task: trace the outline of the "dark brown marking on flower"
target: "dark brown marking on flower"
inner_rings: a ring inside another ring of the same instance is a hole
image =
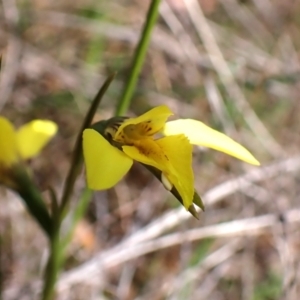
[[[151,153],[150,152],[149,150],[139,148],[140,155],[141,154],[142,154],[146,156],[147,156]]]
[[[147,156],[151,153],[151,150],[148,149],[144,147],[135,145],[139,152],[139,153],[144,155]]]

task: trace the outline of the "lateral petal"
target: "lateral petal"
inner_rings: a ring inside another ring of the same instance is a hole
[[[16,138],[16,134],[13,125],[6,118],[2,117],[0,117],[0,168],[2,164],[3,165],[7,167],[11,165],[18,161],[18,147]]]
[[[56,123],[48,120],[34,120],[24,125],[19,128],[16,134],[17,139],[18,147],[20,154],[23,159],[28,159],[36,156],[49,141],[56,133],[58,129]]]
[[[92,129],[86,129],[83,133],[83,151],[86,168],[87,183],[89,188],[96,190],[102,190],[110,188],[117,184],[129,170],[133,163],[133,160],[127,156],[121,151],[114,147],[100,134],[96,131]]]
[[[173,121],[167,122],[163,130],[163,134],[167,136],[175,135],[180,133],[186,135],[190,141],[191,144],[208,147],[225,153],[235,157],[246,162],[250,164],[256,165],[260,165],[257,159],[245,148],[224,134],[213,129],[209,127],[203,123],[199,121],[191,119],[180,119]]]

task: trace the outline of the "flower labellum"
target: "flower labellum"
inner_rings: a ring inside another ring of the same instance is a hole
[[[163,105],[154,108],[139,117],[133,118],[118,117],[96,123],[90,128],[83,131],[83,150],[86,167],[87,181],[89,188],[96,190],[108,189],[116,184],[131,168],[133,161],[139,162],[152,172],[173,195],[197,218],[197,214],[193,204],[205,209],[201,199],[194,189],[194,176],[192,168],[192,144],[209,147],[221,151],[254,165],[260,165],[250,152],[227,136],[207,126],[201,122],[190,119],[183,119],[167,122],[168,118],[173,114],[167,106]]]

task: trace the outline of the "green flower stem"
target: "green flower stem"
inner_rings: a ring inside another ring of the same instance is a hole
[[[158,15],[158,11],[160,0],[152,0],[151,4],[149,8],[145,24],[137,47],[134,55],[131,68],[131,72],[126,83],[120,100],[117,107],[115,114],[117,116],[124,115],[128,109],[136,86],[137,80],[144,62],[150,39],[152,30],[156,22]]]
[[[82,146],[82,134],[84,129],[90,126],[99,104],[108,88],[115,76],[115,74],[113,74],[107,78],[94,99],[90,108],[83,122],[80,130],[78,134],[71,162],[71,165],[66,180],[63,192],[61,203],[58,209],[57,214],[53,214],[53,230],[50,242],[50,253],[45,273],[42,297],[43,300],[49,300],[53,299],[55,286],[58,275],[63,265],[64,259],[65,241],[60,239],[60,230],[62,222],[68,210],[70,200],[73,190],[75,182],[82,168],[83,161]]]
[[[59,229],[57,226],[53,235],[50,241],[50,254],[47,265],[45,270],[44,279],[44,285],[41,299],[44,300],[52,300],[54,297],[54,289],[60,269],[61,269],[63,261],[63,254],[61,250],[61,247],[59,237]]]
[[[66,181],[64,188],[60,209],[60,220],[62,221],[67,211],[68,206],[75,182],[81,170],[83,162],[82,147],[82,135],[83,131],[91,125],[93,118],[102,99],[110,84],[115,77],[115,73],[108,77],[100,89],[98,93],[94,99],[90,108],[83,122],[80,130],[77,137],[72,158],[71,165]]]
[[[50,240],[50,256],[45,270],[44,279],[44,286],[42,295],[41,300],[50,300],[54,299],[55,285],[60,271],[63,265],[65,258],[65,251],[72,237],[75,228],[78,222],[83,216],[86,211],[92,195],[92,191],[86,188],[83,193],[74,213],[72,223],[70,228],[67,234],[64,238],[60,239],[60,224],[59,220],[55,220],[57,221],[53,230],[52,236]]]
[[[28,209],[32,216],[33,216],[49,238],[51,239],[53,233],[52,222],[51,218],[44,202],[39,191],[27,173],[25,169],[22,165],[19,165],[12,168],[12,175],[14,178],[14,180],[17,184],[16,190],[19,194],[25,203]]]

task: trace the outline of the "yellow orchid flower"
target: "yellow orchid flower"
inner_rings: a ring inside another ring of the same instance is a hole
[[[168,107],[163,105],[155,108],[136,118],[118,117],[96,123],[90,128],[83,131],[83,150],[86,167],[87,183],[90,189],[99,190],[111,188],[128,172],[134,160],[143,164],[162,182],[166,189],[170,190],[191,213],[195,215],[194,203],[203,209],[203,204],[200,197],[194,190],[194,176],[192,168],[192,144],[209,147],[221,151],[254,165],[260,165],[250,152],[227,136],[207,126],[201,122],[190,119],[183,119],[167,122],[168,118],[173,114]],[[165,136],[156,136],[160,134]]]
[[[46,120],[35,120],[28,123],[16,130],[8,119],[0,116],[0,183],[7,183],[11,187],[11,181],[9,178],[9,171],[16,165],[23,160],[31,158],[37,155],[41,150],[54,135],[57,131],[57,126],[54,122]]]

